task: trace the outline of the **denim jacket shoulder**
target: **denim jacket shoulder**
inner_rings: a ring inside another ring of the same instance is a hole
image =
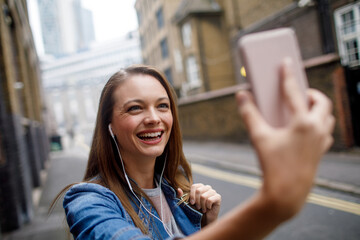
[[[112,191],[100,185],[92,183],[81,183],[75,185],[66,192],[63,203],[68,224],[75,239],[168,239],[173,239],[180,236],[169,237],[162,225],[159,221],[154,218],[149,218],[147,211],[138,211],[140,219],[153,219],[154,222],[149,223],[145,221],[145,225],[151,226],[153,225],[157,227],[160,236],[156,235],[150,237],[143,234],[134,224],[130,216],[126,211],[117,197]],[[189,235],[199,230],[201,221],[201,213],[194,210],[185,204],[178,205],[179,199],[176,198],[175,190],[164,181],[162,187],[165,196],[176,221],[184,234]],[[144,198],[141,199],[146,207],[151,206]],[[157,215],[155,209],[150,210]]]

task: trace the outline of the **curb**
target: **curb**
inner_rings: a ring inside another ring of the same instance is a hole
[[[229,170],[254,176],[261,177],[262,174],[258,167],[253,166],[249,166],[227,162],[220,162],[215,160],[209,159],[202,159],[201,157],[190,154],[187,154],[187,158],[191,164],[192,162],[196,163],[203,164],[207,165],[211,167],[219,168]],[[325,179],[321,178],[317,178],[313,181],[315,186],[328,189],[342,192],[351,194],[360,195],[360,187],[353,185]]]

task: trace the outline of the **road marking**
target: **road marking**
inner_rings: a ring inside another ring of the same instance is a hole
[[[213,168],[206,167],[201,165],[192,163],[191,165],[192,169],[193,172],[213,178],[233,183],[240,185],[242,185],[253,188],[259,188],[261,185],[261,181],[258,179],[251,177],[242,176],[235,174],[219,170],[217,170]]]
[[[331,208],[350,213],[358,215],[360,215],[360,204],[347,201],[335,198],[323,196],[318,194],[310,193],[307,199],[307,202],[315,204],[326,207]]]
[[[262,181],[256,178],[237,175],[237,174],[227,172],[204,166],[197,164],[191,163],[192,171],[199,174],[220,180],[229,182],[257,189],[261,186]],[[360,204],[325,196],[313,193],[310,193],[307,199],[307,202],[322,206],[350,213],[357,215],[360,215]]]

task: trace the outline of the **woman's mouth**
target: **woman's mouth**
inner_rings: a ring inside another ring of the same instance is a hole
[[[149,132],[137,134],[137,137],[143,141],[146,142],[151,142],[161,139],[162,135],[163,135],[164,131],[158,131],[156,132]]]

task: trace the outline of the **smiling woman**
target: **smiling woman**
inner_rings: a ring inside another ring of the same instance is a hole
[[[164,239],[170,237],[183,237],[197,231],[204,226],[216,220],[220,208],[221,196],[209,186],[201,184],[192,184],[192,177],[189,165],[184,156],[174,92],[162,73],[151,67],[140,65],[121,70],[113,75],[106,84],[101,95],[95,130],[87,167],[83,183],[69,186],[63,191],[67,191],[64,200],[64,206],[70,228],[72,233],[76,239],[87,239],[102,236],[113,236],[119,234],[119,239],[127,239],[145,234],[153,239]]]
[[[246,203],[236,208],[221,219],[217,220],[222,197],[210,186],[199,183],[193,185],[190,167],[183,154],[181,135],[174,93],[164,75],[151,66],[137,65],[119,71],[112,76],[106,84],[101,95],[95,129],[86,172],[82,183],[69,185],[58,195],[57,199],[66,191],[63,203],[68,224],[75,239],[198,239],[262,239],[279,225],[299,212],[311,188],[319,161],[332,142],[331,132],[334,126],[334,119],[331,113],[331,103],[324,95],[315,90],[308,90],[309,106],[302,100],[289,66],[284,65],[280,74],[283,93],[292,111],[291,123],[283,128],[274,128],[266,123],[253,101],[251,93],[243,92],[237,94],[239,109],[258,155],[263,172],[263,184],[257,193]]]

